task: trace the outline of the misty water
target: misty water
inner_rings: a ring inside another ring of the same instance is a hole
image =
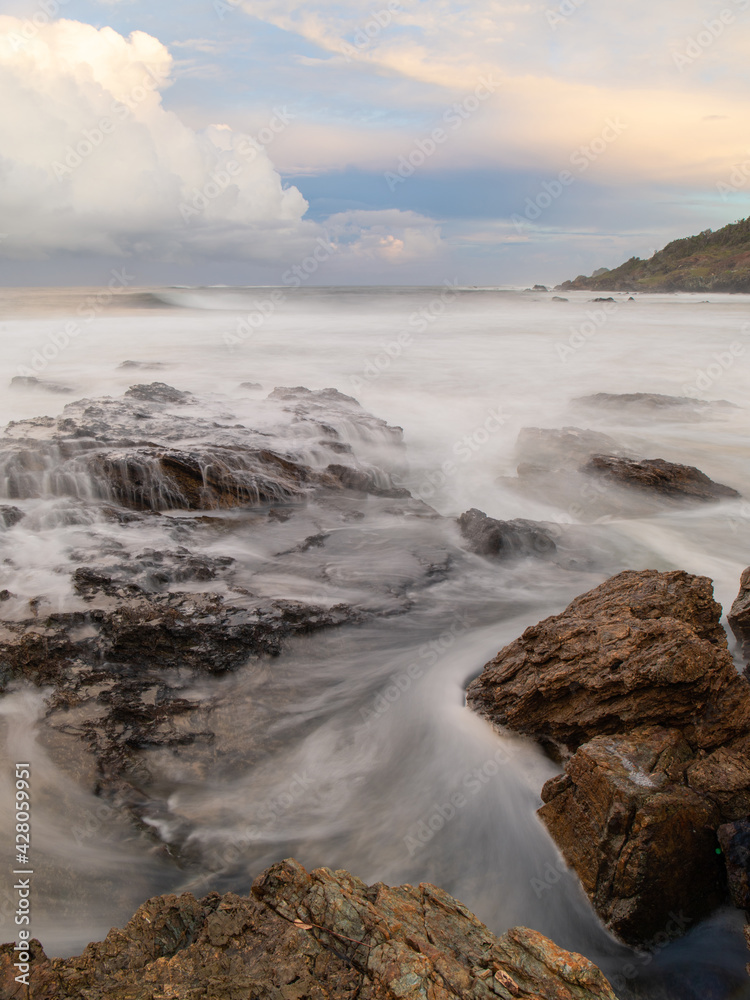
[[[284,423],[283,408],[266,400],[276,386],[335,387],[405,434],[403,444],[330,415],[330,422],[357,453],[433,508],[404,513],[382,498],[334,505],[298,505],[288,521],[271,522],[252,510],[219,511],[224,530],[191,533],[190,551],[235,559],[234,582],[262,595],[333,605],[344,601],[372,612],[365,621],[288,641],[280,657],[253,662],[224,678],[185,678],[191,697],[209,702],[214,743],[152,753],[149,811],[140,825],[96,795],[92,765],[80,743],[44,727],[45,691],[20,687],[0,699],[4,763],[0,777],[4,802],[10,802],[12,763],[31,760],[33,773],[34,931],[49,955],[71,955],[125,921],[148,896],[166,892],[248,891],[252,879],[271,863],[292,855],[305,865],[348,869],[368,882],[434,882],[458,897],[497,933],[522,923],[595,960],[627,996],[747,996],[741,912],[724,910],[653,955],[633,953],[608,935],[535,814],[544,781],[560,769],[529,741],[499,735],[464,707],[465,685],[498,650],[526,629],[623,568],[681,569],[713,578],[717,600],[728,609],[750,557],[750,503],[742,499],[668,510],[631,508],[598,492],[522,490],[512,477],[527,457],[516,445],[522,428],[580,427],[608,434],[629,454],[690,464],[750,498],[750,435],[746,406],[750,336],[747,296],[652,295],[594,304],[591,293],[566,293],[568,301],[554,301],[551,293],[443,287],[387,289],[161,289],[108,295],[81,289],[4,292],[0,334],[4,385],[21,372],[70,391],[63,395],[42,384],[13,385],[0,401],[0,422],[57,414],[73,399],[121,395],[132,384],[157,380],[198,396],[200,414],[226,427],[240,424],[283,439],[314,464],[313,444]],[[0,587],[13,593],[1,614],[18,617],[35,597],[56,612],[78,607],[69,576],[75,565],[123,561],[146,549],[174,549],[173,514],[136,527],[102,517],[81,488],[77,497],[54,491],[14,503],[28,516],[0,537]],[[559,558],[495,562],[467,552],[453,518],[474,506],[499,519],[522,517],[560,525]],[[667,394],[735,404],[655,411],[583,406],[576,399],[598,392]],[[4,941],[15,933],[7,895],[0,903]],[[2,843],[10,845],[10,811],[2,810]],[[316,534],[328,536],[319,547],[300,544]]]

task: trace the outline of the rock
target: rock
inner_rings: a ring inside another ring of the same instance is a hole
[[[30,992],[36,1000],[133,1000],[140,997],[202,997],[212,1000],[252,997],[256,1000],[382,1000],[526,998],[540,1000],[616,1000],[603,974],[585,958],[562,950],[536,931],[518,927],[497,938],[464,906],[442,890],[428,884],[390,888],[380,883],[369,887],[350,873],[322,868],[308,874],[296,861],[288,860],[272,866],[255,881],[250,897],[212,893],[198,901],[190,894],[156,897],[142,906],[123,930],[112,929],[103,943],[90,944],[80,957],[48,960],[38,943],[34,944]],[[4,945],[0,953],[0,999],[8,1000],[16,994],[13,945]]]
[[[393,487],[389,473],[357,459],[347,438],[359,439],[363,449],[402,444],[402,431],[363,411],[357,401],[334,390],[278,389],[263,404],[270,429],[254,430],[236,422],[222,401],[205,401],[198,416],[197,396],[157,382],[131,387],[123,397],[82,400],[67,405],[58,419],[40,418],[9,423],[0,455],[0,470],[9,497],[69,496],[104,501],[143,511],[210,510],[284,502],[307,497],[316,490],[349,489],[378,496],[409,497],[408,492]],[[169,410],[179,406],[179,418]],[[212,410],[218,419],[204,415]]]
[[[40,614],[26,620],[0,622],[0,691],[16,680],[53,689],[47,701],[47,725],[82,741],[94,756],[98,792],[137,809],[144,798],[139,790],[147,785],[141,752],[159,747],[171,748],[214,739],[207,723],[211,707],[208,698],[185,697],[198,674],[216,675],[236,670],[254,659],[278,655],[286,638],[361,620],[364,615],[343,604],[328,608],[291,601],[261,599],[237,594],[233,604],[212,593],[149,593],[134,584],[122,585],[86,567],[74,573],[75,589],[91,609],[83,612]]]
[[[11,379],[10,384],[11,388],[37,388],[42,389],[48,392],[60,394],[69,394],[74,391],[69,387],[61,384],[46,381],[33,376],[16,376]]]
[[[116,367],[120,370],[131,370],[135,369],[144,370],[158,370],[167,367],[165,364],[158,362],[143,362],[130,360],[126,360]]]
[[[507,521],[501,521],[488,517],[483,511],[473,508],[458,517],[458,523],[462,534],[469,542],[471,550],[479,555],[492,556],[506,559],[519,558],[530,555],[547,555],[555,552],[557,548],[552,533],[543,526],[530,520],[518,519]]]
[[[716,401],[708,401],[695,398],[654,393],[633,393],[615,394],[603,392],[575,398],[572,403],[578,407],[603,411],[618,411],[623,415],[630,415],[644,419],[652,418],[679,420],[704,418],[717,409],[737,408],[732,404],[724,400]]]
[[[717,832],[718,840],[725,858],[730,898],[735,906],[750,911],[750,819],[743,819],[720,827]]]
[[[713,600],[711,580],[681,572],[625,571],[572,602],[561,614],[543,620],[501,651],[468,687],[468,705],[493,723],[571,750],[595,736],[619,733],[634,726],[653,724],[680,728],[691,747],[714,748],[750,729],[750,685],[736,673],[720,621],[722,608]]]
[[[244,381],[239,384],[239,388],[247,390],[262,390],[262,384],[250,381]]]
[[[728,622],[734,634],[741,646],[741,653],[750,666],[750,567],[743,572],[740,583],[740,590],[734,602],[728,615]]]
[[[615,302],[615,299],[610,296],[608,297],[597,297],[590,301],[595,302]]]
[[[737,498],[741,495],[732,488],[715,482],[695,467],[681,465],[658,459],[637,461],[611,455],[594,455],[580,471],[589,475],[601,477],[610,483],[657,494],[665,499],[681,501],[713,502],[726,498]]]
[[[528,475],[535,472],[577,469],[581,462],[589,458],[594,454],[606,451],[613,454],[620,454],[617,442],[606,434],[581,428],[568,426],[561,429],[537,428],[524,428],[520,431],[515,448],[515,453],[521,464],[518,469],[519,475]]]
[[[569,301],[569,299],[565,297],[557,296],[553,296],[551,301],[558,301],[565,302]]]
[[[567,764],[564,775],[547,782],[542,791],[543,807],[538,811],[604,922],[620,939],[634,946],[646,945],[668,926],[672,912],[683,912],[691,922],[706,917],[722,900],[722,864],[716,853],[715,831],[721,819],[716,805],[681,782],[693,752],[677,729],[639,728],[626,735],[596,738],[582,746]]]
[[[12,506],[4,505],[0,505],[0,526],[7,528],[11,528],[22,520],[25,515],[19,508]]]
[[[532,289],[534,291],[538,291],[545,292],[549,291],[547,287],[541,284],[535,284]]]
[[[173,387],[161,382],[154,382],[148,385],[143,384],[130,387],[125,393],[125,397],[148,402],[181,405],[192,401],[196,398],[191,393],[178,390]]]

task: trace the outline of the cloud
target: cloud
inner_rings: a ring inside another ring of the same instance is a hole
[[[46,24],[25,40],[21,21],[0,16],[0,226],[8,235],[0,250],[5,255],[38,258],[59,252],[96,253],[124,256],[137,254],[175,261],[187,254],[226,254],[266,261],[299,251],[312,237],[314,227],[302,220],[308,205],[295,187],[285,188],[264,149],[247,137],[219,127],[194,132],[163,106],[161,93],[168,85],[173,60],[160,41],[140,31],[125,38],[113,30],[65,20]],[[288,124],[278,119],[268,122],[269,139]]]

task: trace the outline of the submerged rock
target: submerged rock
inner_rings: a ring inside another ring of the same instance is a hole
[[[38,943],[34,943],[30,984],[34,1000],[131,1000],[138,997],[204,997],[209,1000],[252,997],[256,1000],[356,1000],[430,1000],[513,998],[544,1000],[616,1000],[604,975],[586,958],[563,950],[537,932],[519,926],[496,938],[464,905],[433,885],[388,887],[380,883],[369,887],[347,872],[320,868],[309,874],[296,862],[291,859],[272,866],[255,881],[250,897],[212,893],[198,901],[191,894],[156,897],[143,905],[123,930],[113,929],[102,943],[90,944],[79,958],[48,960]],[[0,948],[0,998],[9,1000],[16,992],[13,945]]]
[[[587,474],[601,477],[612,483],[656,494],[670,500],[714,502],[724,498],[736,498],[741,495],[732,488],[715,482],[695,467],[676,464],[660,459],[649,459],[640,461],[609,455],[594,455],[580,471]]]
[[[0,505],[0,525],[4,528],[8,528],[12,527],[21,521],[25,515],[19,508],[7,505]]]
[[[613,393],[602,392],[577,398],[572,401],[574,406],[602,411],[618,411],[622,415],[630,415],[640,419],[653,419],[656,415],[659,419],[680,420],[692,420],[708,417],[716,410],[736,409],[735,405],[723,400],[703,400],[691,397],[642,392],[630,393]]]
[[[681,572],[625,571],[572,602],[561,614],[541,621],[500,652],[468,688],[468,705],[493,723],[572,750],[594,736],[617,733],[631,726],[650,724],[680,727],[693,746],[714,747],[750,728],[750,686],[735,670],[721,623],[721,608],[713,599],[711,580]]]
[[[548,555],[554,553],[557,547],[552,533],[542,525],[530,520],[520,519],[501,521],[488,517],[483,511],[473,508],[458,517],[458,524],[463,536],[469,543],[472,551],[480,555],[490,556],[506,559],[519,558],[529,555]]]

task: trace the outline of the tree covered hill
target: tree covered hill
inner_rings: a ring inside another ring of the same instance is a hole
[[[654,292],[679,291],[699,291],[750,292],[750,217],[728,225],[715,232],[709,229],[696,235],[673,241],[647,260],[634,257],[613,270],[599,269],[591,277],[580,276],[559,286],[560,290],[632,291]]]

